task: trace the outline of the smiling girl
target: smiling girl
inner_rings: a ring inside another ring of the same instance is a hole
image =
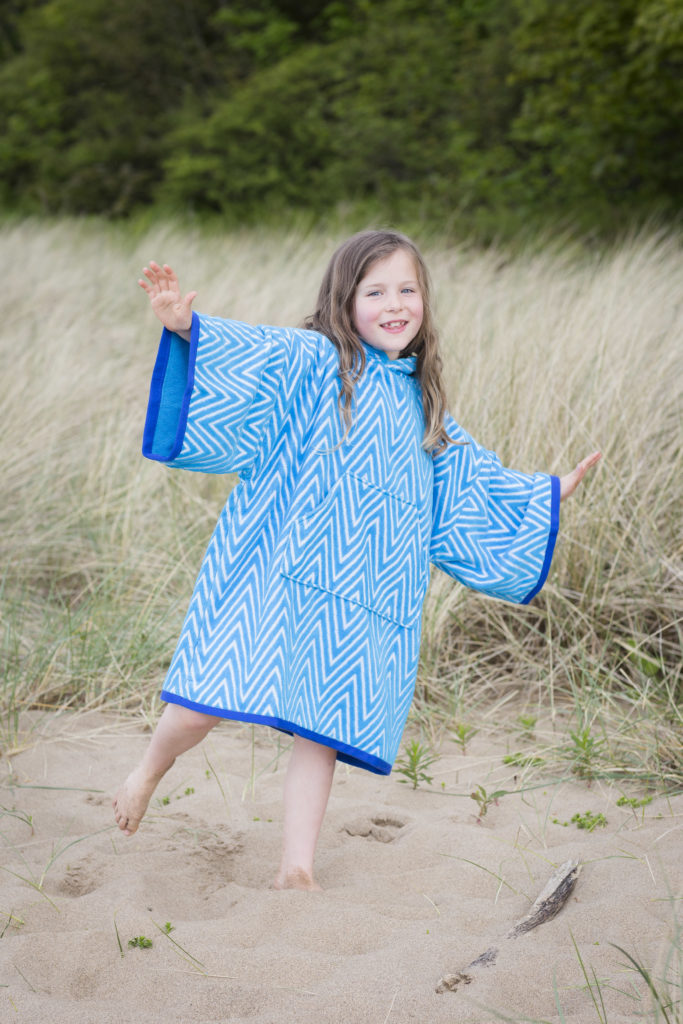
[[[495,454],[478,445],[447,413],[437,335],[432,319],[428,273],[418,249],[408,238],[395,232],[369,231],[353,236],[335,252],[325,273],[315,310],[302,329],[256,326],[192,313],[193,291],[183,296],[172,268],[152,262],[139,282],[164,328],[153,375],[143,443],[145,456],[178,468],[240,475],[210,540],[161,697],[167,703],[146,752],[113,801],[117,823],[127,836],[136,831],[157,783],[180,754],[200,741],[221,717],[264,724],[293,735],[293,750],[285,780],[283,846],[275,887],[319,888],[313,874],[314,854],[337,760],[383,775],[391,772],[413,695],[419,652],[421,612],[432,563],[466,585],[503,600],[526,603],[541,589],[549,569],[559,521],[559,505],[600,457],[596,451],[561,479],[541,473],[529,475],[503,468]]]

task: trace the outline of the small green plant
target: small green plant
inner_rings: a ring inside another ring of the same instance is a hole
[[[622,795],[616,802],[616,806],[621,807],[629,807],[632,809],[641,808],[646,806],[652,802],[652,796],[647,796],[642,798],[628,797]]]
[[[590,832],[599,827],[605,827],[607,824],[607,820],[603,814],[599,812],[595,815],[592,811],[588,811],[583,814],[575,813],[570,820],[575,824],[578,829],[586,830]]]
[[[529,767],[540,767],[545,763],[545,759],[537,756],[529,755],[519,752],[503,756],[503,764],[510,765],[522,768]]]
[[[142,935],[141,936],[137,936],[128,940],[128,946],[131,948],[139,948],[144,949],[152,947],[154,941]]]
[[[164,934],[169,935],[175,929],[171,922],[167,921],[164,925],[162,930]]]
[[[572,742],[568,749],[572,759],[572,771],[581,778],[590,780],[595,776],[596,762],[600,755],[604,744],[604,740],[597,740],[591,735],[590,726],[584,726],[581,730],[568,732]]]
[[[519,725],[522,736],[529,738],[533,737],[535,727],[537,720],[536,716],[522,714],[517,717],[517,721]]]
[[[461,748],[463,754],[466,753],[466,745],[470,738],[478,731],[475,727],[462,722],[457,722],[454,727],[453,734],[455,741]]]
[[[626,648],[629,652],[628,657],[632,664],[649,679],[656,679],[661,677],[664,670],[664,666],[661,659],[654,657],[644,652],[640,644],[634,639],[621,642],[622,646]]]
[[[159,801],[162,806],[166,806],[170,804],[170,797],[171,796],[167,795],[163,797]]]
[[[406,777],[397,781],[404,783],[412,783],[413,789],[417,789],[421,781],[431,786],[434,778],[427,774],[428,769],[437,761],[438,757],[424,745],[417,740],[413,740],[405,747],[405,756],[396,762],[395,770]]]
[[[553,817],[552,822],[566,828],[572,823],[578,828],[583,830],[592,831],[596,828],[607,826],[607,820],[603,814],[599,812],[595,815],[592,811],[587,811],[582,814],[579,812],[575,813],[569,821],[562,821]]]
[[[476,790],[469,795],[477,804],[479,809],[478,822],[486,815],[489,807],[492,804],[498,805],[499,797],[506,795],[506,791],[502,790],[493,792],[489,794],[482,785],[477,785]]]

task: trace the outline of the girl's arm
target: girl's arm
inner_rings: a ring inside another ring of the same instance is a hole
[[[163,325],[170,331],[189,341],[191,336],[192,303],[198,292],[192,291],[182,297],[177,276],[169,265],[159,266],[155,261],[151,261],[149,267],[142,268],[147,281],[139,278],[138,283],[148,295],[152,309]]]
[[[601,458],[601,452],[595,451],[580,462],[578,464],[572,472],[560,478],[560,501],[572,494],[583,478],[588,469],[592,468]]]

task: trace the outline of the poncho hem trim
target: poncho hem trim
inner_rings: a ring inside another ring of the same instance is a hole
[[[337,750],[337,760],[369,771],[381,775],[391,774],[392,765],[382,759],[366,753],[332,738],[317,733],[274,716],[262,715],[225,709],[195,702],[167,690],[161,690],[161,698],[164,702],[177,704],[202,713],[231,720],[266,725],[291,735],[295,734]]]
[[[534,587],[520,603],[527,604],[540,592],[546,581],[552,560],[559,527],[560,493],[560,482],[558,476],[550,475],[551,487],[551,506],[550,525],[544,560],[538,580]]]
[[[148,459],[165,463],[172,461],[178,456],[182,448],[186,432],[190,404],[194,382],[200,323],[197,313],[193,312],[188,350],[188,361],[181,402],[177,415],[177,424],[170,452],[166,453],[155,451],[155,443],[164,396],[164,388],[171,351],[175,338],[179,337],[164,327],[152,376],[147,414],[143,434],[142,454]]]

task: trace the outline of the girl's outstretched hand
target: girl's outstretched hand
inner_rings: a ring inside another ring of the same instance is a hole
[[[571,495],[583,478],[588,469],[595,465],[601,457],[601,453],[597,451],[591,454],[578,463],[574,470],[568,474],[560,478],[560,500],[561,500]]]
[[[192,303],[198,292],[193,291],[182,297],[177,276],[169,265],[160,266],[152,260],[148,266],[142,269],[147,280],[139,279],[138,283],[148,294],[152,308],[163,325],[172,332],[186,332],[190,330],[192,321]]]

